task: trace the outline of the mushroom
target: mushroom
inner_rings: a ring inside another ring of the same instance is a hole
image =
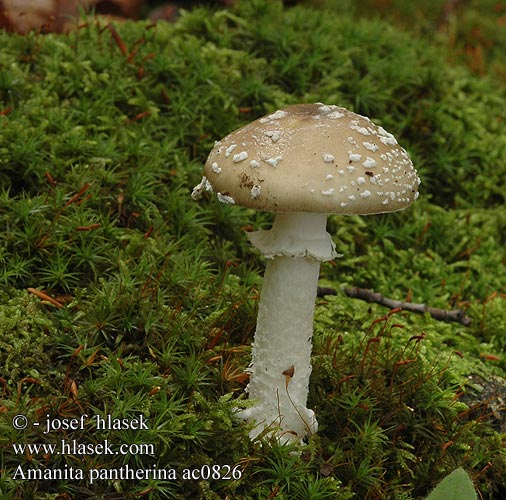
[[[271,229],[248,233],[249,240],[268,258],[261,294],[247,390],[253,406],[239,412],[240,416],[255,424],[250,434],[252,440],[264,433],[275,435],[281,443],[303,440],[307,435],[317,431],[317,422],[313,410],[306,408],[311,364],[313,321],[320,262],[336,258],[335,246],[326,230],[327,214],[374,214],[404,209],[417,199],[420,180],[407,154],[392,135],[366,118],[338,106],[318,103],[292,105],[261,118],[235,131],[216,143],[207,160],[202,181],[191,194],[196,200],[204,190],[214,191],[221,202],[232,203],[259,210],[277,212]]]

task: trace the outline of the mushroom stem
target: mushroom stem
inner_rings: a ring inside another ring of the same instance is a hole
[[[269,258],[266,269],[261,294],[250,372],[250,381],[248,389],[250,399],[255,400],[254,406],[242,412],[242,416],[257,423],[250,435],[253,440],[265,430],[274,432],[282,442],[303,439],[305,435],[316,432],[317,424],[313,411],[306,407],[311,366],[311,354],[314,312],[320,264],[320,260],[328,260],[334,255],[333,244],[326,230],[327,214],[291,213],[279,213],[271,230],[250,233],[249,237]]]

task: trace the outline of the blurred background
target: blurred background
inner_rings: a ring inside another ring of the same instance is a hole
[[[14,31],[25,32],[31,29],[40,29],[48,31],[60,31],[68,29],[75,23],[75,19],[79,17],[80,12],[93,13],[104,15],[116,20],[127,19],[141,19],[146,18],[154,20],[164,19],[170,21],[176,18],[181,8],[188,9],[198,5],[216,5],[221,7],[232,4],[234,0],[210,1],[191,1],[135,0],[1,0],[0,5],[2,14],[0,20],[1,26]]]
[[[458,62],[464,62],[475,74],[483,75],[488,73],[506,82],[506,2],[497,0],[423,0],[415,3],[395,0],[284,0],[284,5],[304,4],[315,8],[330,7],[337,13],[342,12],[357,18],[383,18],[397,26],[427,37],[439,39]],[[180,15],[181,10],[202,7],[213,9],[232,7],[238,0],[182,0],[178,1],[156,0],[0,0],[0,28],[21,33],[36,30],[43,32],[65,32],[79,25],[80,16],[85,13],[99,15],[115,21],[130,19],[144,19],[156,22],[162,20],[172,22]]]

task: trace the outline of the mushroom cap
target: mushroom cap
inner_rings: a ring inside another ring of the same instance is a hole
[[[418,196],[419,178],[407,153],[397,142],[393,135],[373,123],[367,118],[340,107],[318,103],[293,105],[258,119],[231,133],[216,143],[209,155],[205,167],[205,176],[222,202],[234,203],[259,210],[282,212],[312,212],[346,214],[364,214],[390,212],[407,208]]]

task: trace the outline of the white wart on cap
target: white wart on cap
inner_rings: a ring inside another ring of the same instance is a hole
[[[406,151],[399,145],[393,136],[367,118],[337,106],[317,103],[293,105],[256,120],[230,134],[216,143],[205,164],[205,176],[221,201],[233,203],[260,210],[280,212],[309,212],[351,214],[366,214],[388,212],[404,209],[417,199],[420,180]]]

